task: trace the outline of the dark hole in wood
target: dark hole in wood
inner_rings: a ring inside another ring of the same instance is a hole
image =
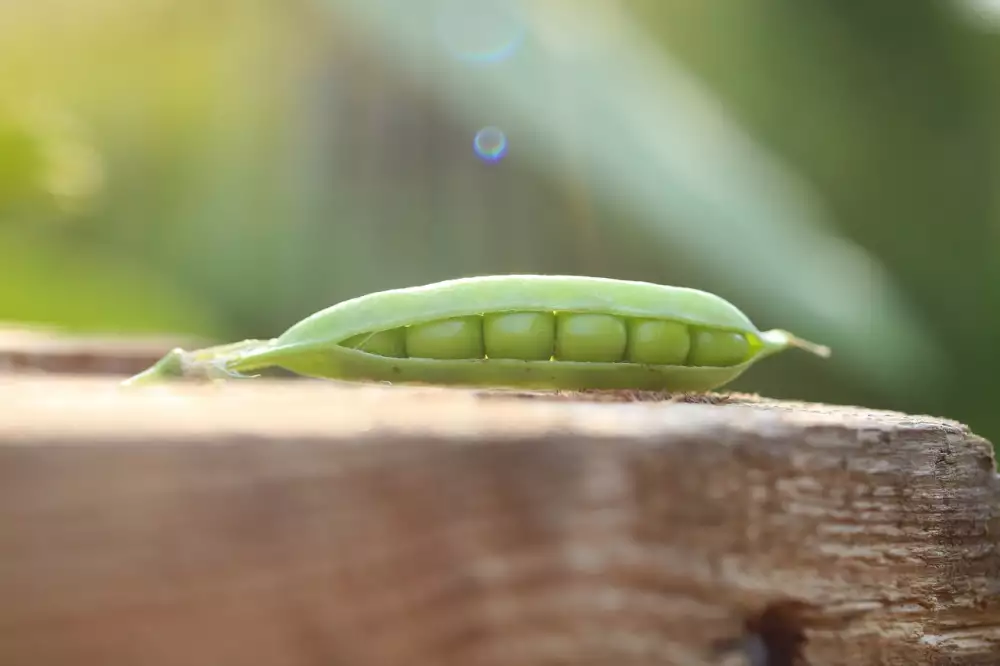
[[[806,622],[805,613],[812,608],[803,602],[789,601],[768,605],[757,615],[747,618],[744,626],[748,634],[759,636],[767,653],[766,660],[761,666],[800,666],[804,658],[804,648],[807,642],[805,634]]]
[[[738,638],[724,641],[716,645],[717,653],[731,656],[735,654],[742,656],[743,662],[749,666],[807,666],[804,660],[804,648],[807,642],[805,631],[809,623],[809,611],[814,610],[812,606],[806,603],[797,601],[780,601],[768,605],[759,611],[747,616],[743,624],[744,634]]]

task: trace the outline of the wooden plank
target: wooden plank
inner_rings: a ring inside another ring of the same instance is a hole
[[[11,323],[0,323],[0,374],[39,374],[130,375],[140,372],[154,363],[171,349],[178,346],[191,349],[207,346],[207,341],[185,338],[154,336],[68,335],[58,330],[34,326],[17,326]]]
[[[812,666],[896,664],[996,665],[1000,649],[1000,489],[990,444],[952,421],[843,407],[775,402],[744,396],[710,399],[718,405],[655,400],[651,394],[538,395],[529,401],[512,394],[390,387],[347,388],[315,382],[243,382],[122,392],[112,381],[20,379],[0,383],[0,664],[47,666],[302,666],[639,664],[788,666],[796,640]],[[723,642],[742,645],[745,656],[719,654]]]

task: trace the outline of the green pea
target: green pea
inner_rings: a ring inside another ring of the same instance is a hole
[[[342,346],[380,356],[402,358],[407,356],[406,349],[405,329],[397,328],[391,330],[360,334],[352,337],[342,343]]]
[[[560,360],[568,360],[580,362],[616,362],[623,359],[627,343],[627,330],[623,320],[612,315],[596,314],[559,313],[556,317],[555,359]]]
[[[739,365],[747,359],[750,349],[746,336],[741,333],[700,329],[695,331],[691,338],[691,348],[687,361],[687,365],[696,366],[726,367]]]
[[[485,356],[481,316],[446,319],[430,323],[413,325],[406,329],[405,342],[407,356],[414,358],[441,359],[481,359]]]
[[[485,314],[483,325],[483,334],[487,356],[492,359],[548,360],[553,356],[555,332],[555,316],[551,313],[534,313],[530,312],[510,313]]]
[[[688,355],[691,343],[688,327],[680,323],[660,320],[641,319],[628,321],[628,344],[626,350],[626,357],[629,362],[656,365],[683,365]]]
[[[130,385],[173,376],[227,377],[248,376],[273,366],[311,377],[358,381],[568,389],[638,389],[680,391],[707,391],[732,382],[756,362],[794,346],[826,358],[831,351],[780,329],[761,331],[739,309],[719,296],[688,288],[584,276],[502,275],[473,277],[363,295],[332,306],[307,317],[273,340],[251,340],[193,351],[173,350],[149,369],[124,382]]]

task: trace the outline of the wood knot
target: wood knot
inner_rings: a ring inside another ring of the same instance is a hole
[[[817,624],[817,608],[805,602],[794,600],[783,600],[769,604],[758,611],[748,614],[743,623],[743,635],[737,638],[724,640],[716,645],[716,654],[725,659],[726,666],[739,664],[743,666],[807,666],[804,655],[804,649],[807,643],[806,629]]]

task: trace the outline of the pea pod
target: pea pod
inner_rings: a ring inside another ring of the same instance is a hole
[[[794,346],[826,358],[830,349],[804,341],[783,330],[760,331],[739,309],[718,296],[695,289],[594,277],[533,275],[502,275],[456,279],[428,285],[377,292],[342,302],[307,317],[273,340],[253,340],[191,352],[176,349],[148,370],[125,382],[135,384],[159,377],[184,375],[239,376],[276,366],[309,377],[359,381],[566,389],[636,389],[705,392],[733,381],[759,360]]]

